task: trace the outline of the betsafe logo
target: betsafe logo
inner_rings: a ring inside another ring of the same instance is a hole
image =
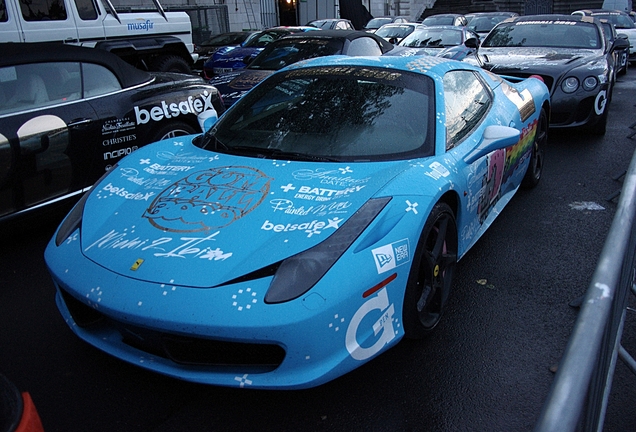
[[[137,125],[149,123],[151,121],[159,121],[189,114],[197,115],[205,111],[214,109],[212,102],[212,93],[205,92],[197,97],[190,96],[185,100],[169,103],[163,100],[159,105],[153,106],[147,109],[136,106],[134,108]]]

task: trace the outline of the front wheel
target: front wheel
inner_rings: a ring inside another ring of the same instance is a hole
[[[458,238],[454,213],[446,203],[439,202],[433,208],[426,222],[417,246],[407,284],[403,307],[403,320],[406,338],[422,338],[436,327],[440,320],[450,292],[457,261]]]
[[[546,147],[548,138],[548,122],[547,115],[544,109],[542,108],[538,119],[537,128],[534,141],[532,145],[532,151],[530,161],[525,175],[522,181],[522,186],[525,188],[533,188],[538,184],[542,175],[543,168],[545,147]]]

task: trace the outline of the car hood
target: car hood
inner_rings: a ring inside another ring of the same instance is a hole
[[[363,204],[398,174],[408,168],[408,162],[357,163],[351,166],[345,163],[289,161],[243,157],[202,150],[190,144],[191,136],[161,142],[144,147],[122,160],[102,181],[95,185],[85,205],[81,229],[81,247],[85,256],[100,265],[122,276],[163,284],[199,287],[212,287],[267,267],[317,244],[336,232]]]
[[[224,47],[213,54],[211,61],[214,63],[220,62],[222,63],[229,62],[242,61],[245,57],[250,56],[254,56],[259,53],[263,50],[263,48],[245,47]]]
[[[245,93],[257,84],[273,73],[275,71],[252,69],[244,69],[219,75],[212,78],[209,83],[218,89],[222,96],[226,107],[229,107]]]
[[[537,74],[544,74],[556,77],[565,71],[581,65],[593,63],[602,59],[602,55],[599,50],[588,50],[580,49],[574,50],[566,48],[530,48],[507,47],[503,48],[480,48],[478,54],[484,63],[484,68],[496,73],[515,72],[522,72],[527,71]]]

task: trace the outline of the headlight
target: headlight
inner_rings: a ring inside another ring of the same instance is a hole
[[[117,168],[117,164],[115,164],[95,182],[91,189],[86,192],[85,193],[69,213],[60,226],[55,238],[55,242],[56,246],[60,246],[80,225],[82,220],[84,207],[90,193],[110,172]]]
[[[315,246],[283,261],[276,272],[264,299],[266,303],[280,303],[298,298],[312,288],[342,255],[382,210],[391,199],[390,197],[368,200],[357,212],[328,238]]]
[[[583,82],[583,88],[586,90],[590,91],[596,88],[598,81],[595,77],[591,76],[587,76]]]
[[[576,91],[578,89],[579,83],[578,79],[574,77],[568,77],[563,81],[561,86],[563,91],[566,93],[572,93]]]

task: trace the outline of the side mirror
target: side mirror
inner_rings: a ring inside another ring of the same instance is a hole
[[[476,49],[479,47],[479,41],[477,38],[471,37],[472,38],[468,38],[464,43],[465,46],[469,48]]]
[[[624,34],[620,34],[618,38],[613,42],[611,50],[618,50],[629,49],[630,45],[629,40],[628,42],[627,38],[623,38]]]
[[[469,165],[473,163],[477,160],[491,152],[511,146],[517,143],[520,138],[520,131],[514,128],[506,126],[499,126],[493,125],[486,127],[484,132],[482,142],[471,152],[464,157],[464,162]]]
[[[242,61],[247,65],[249,65],[254,58],[253,56],[249,55],[247,57],[246,55]]]
[[[197,117],[200,126],[203,132],[206,132],[213,127],[218,120],[218,115],[215,109],[208,109],[208,110],[201,112]]]

